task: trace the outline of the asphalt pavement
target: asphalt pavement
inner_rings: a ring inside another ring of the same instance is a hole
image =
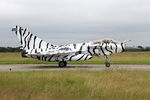
[[[54,64],[8,64],[6,65],[0,65],[0,72],[11,71],[34,71],[49,70],[100,70],[98,71],[105,70],[141,70],[150,71],[150,65],[124,65],[126,64],[122,65],[122,64],[120,65],[116,64],[110,65],[112,66],[108,68],[106,67],[104,66],[106,65],[92,64],[68,64],[67,67],[63,68],[59,68],[58,65]]]

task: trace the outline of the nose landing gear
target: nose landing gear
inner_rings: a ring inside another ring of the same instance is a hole
[[[108,56],[106,56],[105,61],[105,65],[106,67],[110,67],[111,66]]]

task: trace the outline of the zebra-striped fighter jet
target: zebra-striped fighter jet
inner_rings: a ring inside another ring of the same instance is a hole
[[[111,39],[105,39],[101,40],[93,41],[82,43],[73,44],[63,45],[56,45],[49,43],[46,42],[29,32],[27,28],[25,28],[25,29],[19,26],[16,26],[16,27],[12,29],[13,32],[14,30],[20,42],[22,47],[21,48],[22,52],[22,57],[28,57],[35,58],[39,60],[48,61],[54,61],[59,62],[59,67],[64,67],[67,65],[67,61],[73,61],[88,60],[92,58],[94,56],[105,56],[105,63],[106,67],[110,67],[110,64],[108,56],[114,53],[118,53],[123,52],[125,48],[125,44]]]

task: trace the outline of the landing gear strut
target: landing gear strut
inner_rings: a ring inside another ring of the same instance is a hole
[[[66,67],[67,63],[66,61],[60,61],[59,63],[59,67],[64,68],[62,67]]]
[[[105,62],[105,66],[108,67],[110,67],[111,64],[110,64],[108,56],[106,56]]]

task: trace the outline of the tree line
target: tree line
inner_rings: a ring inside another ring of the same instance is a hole
[[[20,50],[21,52],[20,47],[0,47],[0,52],[20,52]]]
[[[0,52],[20,52],[21,51],[20,48],[22,47],[0,47]],[[137,48],[140,48],[136,50],[132,50],[132,49],[129,51],[150,51],[150,47],[137,46]]]

